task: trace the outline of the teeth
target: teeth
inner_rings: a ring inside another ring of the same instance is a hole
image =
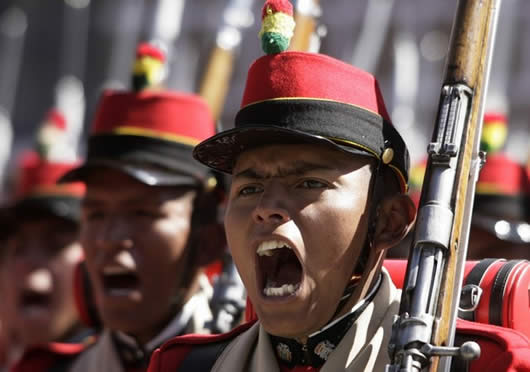
[[[261,243],[258,247],[257,252],[258,256],[271,256],[274,254],[272,250],[285,248],[292,249],[287,243],[282,241],[276,240],[272,240],[268,241],[265,241]]]
[[[51,291],[52,287],[52,280],[51,273],[46,269],[39,269],[32,272],[29,276],[27,280],[29,288],[35,291],[42,292],[46,292]]]
[[[285,284],[280,287],[275,287],[269,286],[269,284],[273,284],[268,282],[266,287],[264,288],[263,292],[266,296],[270,297],[277,296],[284,296],[294,294],[299,287],[299,284]]]
[[[136,263],[130,251],[126,250],[122,250],[115,258],[116,262],[117,263],[121,266],[130,270],[131,271],[135,271],[136,269]]]

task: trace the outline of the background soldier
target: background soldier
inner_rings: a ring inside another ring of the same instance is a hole
[[[73,275],[75,266],[81,260],[82,251],[78,238],[80,201],[84,193],[84,185],[76,183],[56,185],[58,178],[78,164],[65,149],[63,141],[66,130],[66,122],[58,112],[52,111],[38,135],[38,152],[27,152],[21,162],[15,190],[15,201],[3,213],[2,223],[9,231],[0,261],[0,284],[3,301],[1,309],[5,320],[8,350],[19,348],[24,354],[12,370],[17,371],[43,371],[67,365],[84,347],[90,333],[81,326],[74,303],[73,294]]]
[[[86,265],[98,310],[105,328],[98,342],[78,359],[72,367],[72,371],[140,371],[146,368],[152,351],[170,337],[190,332],[201,333],[209,332],[205,324],[212,319],[208,304],[212,289],[199,267],[210,262],[212,256],[224,247],[223,231],[217,222],[216,178],[204,167],[191,159],[193,145],[214,134],[214,123],[206,103],[198,96],[161,90],[160,84],[164,74],[164,52],[150,44],[141,44],[138,48],[132,83],[137,92],[106,92],[101,99],[93,125],[85,164],[65,176],[63,181],[79,180],[86,183],[87,193],[82,205],[81,241],[86,255]]]
[[[520,258],[530,259],[530,211],[529,207],[530,193],[530,186],[529,177],[523,165],[519,164],[503,151],[508,133],[508,126],[506,116],[496,112],[489,112],[484,115],[484,126],[481,141],[481,149],[487,152],[486,164],[481,169],[476,189],[472,222],[468,247],[468,259],[497,258],[515,259]],[[420,193],[425,173],[426,162],[421,162],[411,169],[410,184],[410,194],[415,204],[419,204]],[[410,241],[406,241],[390,251],[390,256],[396,258],[407,258]]]

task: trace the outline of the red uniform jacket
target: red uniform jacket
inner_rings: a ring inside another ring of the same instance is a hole
[[[457,335],[459,339],[477,341],[481,347],[481,357],[470,364],[469,372],[530,372],[530,342],[525,336],[518,332],[510,329],[490,325],[458,320],[457,325]],[[254,322],[250,322],[235,329],[230,333],[212,336],[189,335],[176,338],[168,342],[155,352],[152,357],[148,372],[161,372],[190,371],[197,372],[208,371],[224,347],[220,346],[227,343],[249,328]],[[189,359],[190,351],[200,347],[205,351],[198,352],[196,357]],[[293,369],[289,372],[308,371],[316,371],[310,367],[299,367],[303,369]]]
[[[11,368],[10,372],[66,372],[76,357],[89,347],[95,340],[93,336],[89,336],[80,343],[52,343],[26,350],[20,361]]]

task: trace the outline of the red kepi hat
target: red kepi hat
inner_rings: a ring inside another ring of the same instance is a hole
[[[160,85],[164,75],[164,64],[165,56],[162,50],[150,44],[144,43],[137,48],[137,59],[134,66],[132,84],[139,91],[131,92],[106,91],[101,99],[95,117],[89,142],[86,162],[80,167],[68,173],[61,181],[84,180],[94,168],[108,167],[117,169],[148,185],[168,185],[211,186],[215,179],[207,168],[196,162],[192,157],[193,146],[215,133],[215,124],[207,104],[199,96],[162,90]]]
[[[19,167],[11,204],[3,212],[9,217],[15,216],[23,218],[37,214],[50,214],[77,222],[79,218],[80,201],[84,194],[85,188],[82,183],[57,184],[58,179],[67,172],[80,164],[73,153],[67,149],[67,123],[63,116],[57,110],[52,110],[48,115],[38,134],[36,143],[37,151],[29,151],[23,154]]]
[[[327,145],[349,153],[373,157],[393,170],[404,192],[406,188],[409,162],[409,156],[405,143],[392,124],[376,79],[370,74],[338,60],[319,54],[296,52],[280,52],[288,46],[286,41],[292,34],[293,23],[287,21],[292,14],[292,5],[287,1],[266,1],[263,12],[263,27],[260,33],[265,51],[275,53],[260,58],[250,67],[240,110],[235,118],[235,128],[218,134],[200,143],[194,150],[194,158],[214,169],[228,173],[232,172],[235,160],[245,150],[271,144],[297,144],[310,143]]]

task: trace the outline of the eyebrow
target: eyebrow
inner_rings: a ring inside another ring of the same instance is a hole
[[[304,161],[298,161],[287,167],[279,167],[275,174],[268,173],[268,174],[261,173],[251,167],[244,170],[235,174],[232,178],[244,178],[260,180],[275,177],[301,176],[306,174],[310,172],[319,171],[334,171],[338,170],[335,167],[321,164],[312,163]]]

